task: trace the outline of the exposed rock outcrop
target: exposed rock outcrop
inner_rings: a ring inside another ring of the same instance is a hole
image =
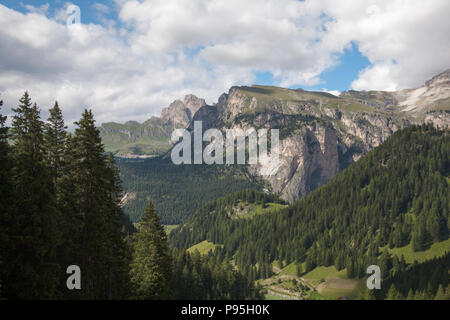
[[[176,126],[179,126],[184,128],[188,127],[188,126],[196,112],[201,108],[206,105],[205,99],[200,99],[193,95],[186,95],[183,102],[181,100],[177,100],[173,102],[167,107],[162,110],[161,115],[161,119],[166,123],[170,123]]]
[[[140,128],[137,123],[128,122],[125,128],[109,125],[103,132],[118,130],[125,140],[152,134],[165,137],[168,146],[171,130],[181,127],[192,130],[194,121],[202,121],[203,131],[213,127],[224,131],[228,129],[271,128],[280,130],[280,167],[269,174],[261,174],[264,168],[263,164],[249,165],[249,173],[260,177],[267,182],[271,190],[290,202],[296,201],[316,188],[327,183],[341,170],[360,158],[363,154],[382,143],[394,132],[414,123],[430,122],[441,128],[448,128],[450,121],[450,69],[428,81],[423,87],[395,92],[373,91],[345,91],[338,97],[322,92],[310,92],[300,89],[294,90],[267,86],[233,87],[228,92],[221,95],[215,105],[211,106],[206,104],[205,100],[189,94],[182,100],[176,100],[163,110],[159,119],[155,117],[148,121],[148,128]],[[139,132],[133,131],[134,127],[139,127]]]

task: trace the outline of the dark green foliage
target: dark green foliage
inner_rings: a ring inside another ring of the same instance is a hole
[[[43,123],[40,119],[40,112],[36,105],[32,105],[31,100],[26,92],[21,99],[18,107],[13,109],[14,113],[11,130],[13,167],[11,173],[14,201],[9,207],[11,211],[11,218],[8,222],[8,238],[9,246],[5,252],[4,260],[8,261],[3,276],[5,296],[12,298],[53,298],[58,296],[57,289],[58,274],[61,270],[56,260],[56,249],[60,241],[60,235],[57,223],[56,199],[53,190],[50,168],[45,160],[43,132]]]
[[[123,299],[132,297],[139,299],[162,299],[173,298],[175,289],[177,297],[189,295],[190,288],[205,288],[204,294],[211,298],[235,298],[256,297],[256,291],[248,280],[227,263],[223,262],[224,256],[203,260],[201,270],[206,272],[208,279],[195,277],[197,259],[192,266],[186,259],[186,267],[193,274],[181,282],[172,279],[171,269],[179,264],[172,264],[166,233],[151,203],[145,211],[139,230],[134,236],[133,255],[130,241],[126,234],[135,230],[128,217],[123,214],[119,204],[122,197],[120,175],[113,156],[107,158],[91,111],[85,110],[73,134],[66,133],[62,113],[57,103],[50,111],[50,117],[45,125],[40,119],[38,109],[25,92],[18,108],[14,109],[13,125],[10,137],[13,145],[8,144],[8,129],[4,126],[6,117],[0,116],[0,173],[1,177],[0,220],[0,296],[10,299]],[[70,265],[79,265],[81,270],[81,290],[70,291],[66,287],[66,268]],[[181,283],[190,284],[183,289]]]
[[[415,298],[425,299],[434,299],[437,295],[437,299],[444,299],[445,292],[443,288],[448,288],[449,284],[448,270],[450,265],[450,251],[442,257],[432,259],[419,264],[415,263],[411,265],[406,269],[391,276],[386,277],[382,283],[382,290],[375,292],[378,299],[383,298],[396,300],[407,299],[411,299],[413,292]]]
[[[11,212],[9,204],[11,203],[12,197],[11,189],[12,185],[10,178],[11,169],[10,150],[8,143],[8,129],[5,125],[6,120],[6,116],[2,116],[0,112],[0,196],[0,268],[0,299],[2,296],[2,280],[5,276],[1,275],[6,268],[3,264],[4,262],[2,256],[9,245],[8,240],[8,232],[7,228],[9,227],[11,216],[10,217]],[[0,100],[0,108],[4,102]]]
[[[210,229],[210,226],[225,226],[231,220],[229,215],[233,212],[233,207],[237,205],[241,201],[245,203],[254,204],[259,204],[264,205],[270,202],[284,204],[283,200],[274,195],[264,193],[249,189],[237,192],[219,199],[209,202],[199,209],[189,221],[180,228],[173,230],[170,236],[171,243],[176,247],[187,249],[191,246],[200,242],[206,239],[214,243],[223,243],[227,238],[226,229],[223,234],[220,238],[217,228]],[[261,253],[262,257],[265,254]]]
[[[67,263],[79,265],[83,273],[82,282],[82,292],[69,292],[69,297],[89,299],[115,299],[127,296],[127,284],[129,256],[126,249],[125,236],[121,226],[122,212],[118,206],[121,193],[119,176],[113,160],[106,158],[97,127],[91,111],[85,110],[80,121],[76,123],[75,134],[69,139],[65,157],[67,161],[62,182],[62,190],[61,205],[66,216],[64,220],[65,246]]]
[[[328,184],[316,190],[298,202],[275,213],[255,216],[251,219],[232,219],[220,208],[219,203],[208,204],[183,226],[172,231],[170,238],[172,245],[181,248],[186,248],[204,240],[224,245],[225,255],[233,258],[240,270],[278,260],[287,264],[293,262],[306,262],[304,273],[318,266],[336,265],[338,269],[347,268],[348,277],[364,277],[367,266],[379,263],[386,278],[405,270],[403,263],[386,254],[379,255],[379,247],[402,247],[411,242],[416,250],[423,250],[438,241],[448,239],[448,223],[450,191],[447,179],[450,175],[450,137],[447,131],[440,131],[429,125],[411,127],[395,133],[383,144],[340,173]]]
[[[133,235],[133,245],[134,249],[133,258],[131,266],[131,279],[133,290],[134,298],[147,300],[154,299],[168,299],[171,294],[170,290],[171,270],[171,259],[165,231],[151,201],[149,201],[143,215],[142,220],[138,228],[138,232]]]
[[[5,117],[0,117],[0,173],[2,180],[0,206],[1,227],[0,231],[1,263],[0,282],[2,286],[2,295],[9,299],[42,299],[75,298],[91,299],[95,298],[110,299],[125,298],[129,296],[129,273],[130,251],[122,225],[123,214],[119,206],[121,192],[119,175],[113,159],[107,159],[90,111],[85,111],[73,136],[67,136],[61,111],[56,103],[52,109],[47,123],[41,122],[39,110],[26,92],[14,110],[10,139],[12,144],[8,145],[7,130],[4,126]],[[66,268],[72,264],[80,266],[82,273],[82,290],[69,291],[66,286]]]
[[[63,174],[64,166],[64,155],[66,144],[67,134],[65,130],[67,129],[64,123],[62,112],[57,102],[56,101],[54,107],[49,110],[50,115],[44,128],[45,158],[51,169],[51,173],[55,189],[54,191],[58,196],[59,192],[59,184]]]
[[[187,299],[191,300],[204,299],[210,299],[214,300],[223,299],[229,300],[238,299],[262,299],[258,289],[253,286],[252,282],[236,270],[230,263],[226,261],[219,248],[207,255],[200,255],[198,250],[191,254],[185,251],[174,249],[172,253],[173,267],[173,273],[172,286],[175,299]]]
[[[147,199],[151,198],[161,218],[163,224],[178,224],[187,219],[198,209],[207,202],[233,192],[249,188],[260,189],[262,184],[254,180],[250,180],[243,166],[201,165],[174,165],[170,159],[156,158],[158,159],[139,160],[119,159],[118,163],[125,192],[136,194],[136,199],[130,201],[125,205],[124,210],[134,222],[139,221],[145,207]]]

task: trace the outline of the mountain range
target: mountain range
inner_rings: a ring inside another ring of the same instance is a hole
[[[116,156],[128,158],[157,156],[167,154],[171,147],[170,140],[171,132],[176,128],[187,128],[191,130],[193,121],[198,120],[203,121],[203,130],[210,128],[217,128],[221,130],[237,128],[280,128],[280,169],[271,175],[261,175],[261,165],[248,165],[248,170],[253,176],[262,178],[267,184],[269,191],[281,196],[285,200],[292,203],[318,187],[327,183],[340,171],[383,142],[394,132],[413,124],[431,123],[440,128],[447,128],[450,123],[450,69],[428,80],[422,87],[393,92],[381,91],[346,91],[337,96],[327,93],[260,85],[233,87],[226,93],[222,94],[214,105],[208,105],[205,100],[192,95],[185,96],[184,101],[176,100],[162,110],[160,117],[153,117],[143,123],[129,121],[124,124],[112,123],[103,123],[99,130],[107,151],[113,152]]]

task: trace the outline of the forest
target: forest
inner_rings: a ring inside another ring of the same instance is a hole
[[[178,224],[187,220],[198,209],[207,202],[237,191],[247,189],[262,190],[262,183],[257,179],[250,176],[246,171],[245,166],[235,165],[174,165],[169,158],[160,157],[142,160],[117,158],[117,164],[120,170],[124,190],[132,195],[132,200],[125,204],[124,211],[133,222],[140,221],[147,199],[151,198],[164,224]]]
[[[183,201],[160,213],[148,195],[143,195],[135,209],[137,223],[132,223],[121,206],[123,196],[121,176],[116,159],[105,151],[91,110],[84,111],[73,132],[68,132],[58,102],[51,108],[47,120],[41,120],[40,111],[26,91],[13,111],[10,128],[6,126],[6,117],[0,115],[0,189],[0,299],[264,299],[258,280],[272,277],[275,260],[282,266],[294,263],[299,277],[318,267],[334,266],[339,271],[344,270],[349,278],[363,278],[368,265],[376,264],[381,268],[384,285],[382,290],[362,293],[360,299],[449,299],[448,273],[450,253],[422,261],[407,262],[403,255],[392,254],[392,250],[411,245],[413,252],[420,252],[449,239],[450,132],[436,129],[431,125],[413,126],[395,133],[382,144],[340,173],[328,183],[290,206],[275,195],[244,187],[255,187],[244,172],[240,171],[240,183],[231,186],[237,175],[232,167],[221,183],[225,185],[218,189],[205,182],[223,174],[214,167],[200,175],[198,170],[179,167],[146,184],[157,171],[164,171],[167,164],[161,160],[150,170],[139,168],[139,162],[124,165],[129,184],[135,183],[135,192],[142,192],[151,186],[152,192],[167,192],[166,202],[173,202],[178,191]],[[81,290],[68,290],[66,269],[70,265],[78,265],[82,271]],[[168,233],[163,224],[182,219],[167,213],[182,205],[186,205],[187,222]],[[202,253],[188,249],[204,240],[215,245],[215,249]],[[177,175],[188,176],[178,186]],[[200,191],[205,193],[195,199],[192,194]]]
[[[427,296],[435,296],[440,287],[448,287],[448,258],[427,262],[434,268],[421,268],[415,265],[408,265],[403,258],[391,255],[386,249],[400,248],[410,243],[414,251],[420,252],[434,244],[448,239],[450,226],[449,215],[450,137],[447,131],[439,131],[431,125],[409,127],[394,134],[381,145],[340,173],[329,183],[290,206],[269,214],[257,215],[250,219],[233,219],[231,213],[239,202],[272,202],[256,192],[237,193],[212,202],[200,209],[189,221],[170,233],[170,243],[180,249],[189,247],[204,240],[223,246],[224,254],[235,262],[239,269],[251,279],[266,278],[270,275],[271,265],[276,261],[281,261],[284,266],[295,262],[299,267],[299,275],[304,274],[319,266],[334,266],[339,270],[346,269],[348,278],[360,278],[366,275],[366,266],[376,264],[381,267],[384,279],[402,291],[403,296],[407,297],[409,289],[419,292],[427,290]],[[413,270],[417,270],[413,279],[400,274],[413,274]],[[377,298],[385,298],[388,292],[380,292]]]
[[[114,158],[105,152],[92,112],[88,110],[84,111],[73,133],[68,133],[58,102],[49,111],[49,117],[45,122],[40,119],[40,110],[26,91],[13,111],[11,128],[6,127],[6,117],[0,115],[0,173],[1,177],[0,220],[0,299],[171,299],[182,298],[235,299],[258,298],[259,294],[254,285],[224,260],[214,256],[199,257],[186,252],[169,248],[166,232],[150,199],[142,210],[142,218],[136,230],[122,210],[120,203],[123,193],[119,172]],[[70,265],[78,265],[81,270],[81,290],[68,290],[66,269]],[[194,297],[190,288],[198,288]]]

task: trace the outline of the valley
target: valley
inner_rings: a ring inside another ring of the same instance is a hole
[[[174,128],[186,128],[193,131],[193,121],[203,121],[203,130],[216,127],[223,132],[228,129],[280,128],[280,164],[278,172],[268,175],[262,174],[264,169],[262,165],[233,166],[246,174],[223,172],[224,177],[234,175],[241,182],[234,184],[233,191],[242,190],[252,184],[258,190],[267,190],[276,194],[289,203],[293,203],[331,180],[334,176],[384,141],[396,131],[414,124],[431,123],[442,129],[450,125],[450,69],[428,80],[425,85],[417,89],[398,92],[370,91],[345,91],[339,97],[323,92],[311,92],[300,89],[296,90],[269,86],[233,87],[227,93],[220,96],[217,102],[211,106],[206,104],[205,100],[189,94],[182,100],[176,100],[164,109],[160,117],[154,117],[142,124],[132,121],[122,124],[104,124],[99,129],[107,151],[113,152],[118,158],[126,192],[136,192],[129,182],[134,173],[129,171],[133,165],[142,172],[154,172],[146,181],[161,181],[161,177],[167,177],[166,171],[178,172],[195,170],[188,169],[184,170],[171,166],[170,151],[170,135]],[[134,220],[138,219],[137,208],[142,208],[142,200],[150,195],[156,203],[162,201],[162,195],[148,185],[139,192],[139,196],[127,203],[124,209]],[[189,218],[193,211],[182,212],[157,205],[165,223],[179,223]],[[132,162],[133,158],[147,156],[156,156],[155,161]],[[164,220],[167,215],[174,216],[168,220]],[[214,199],[207,195],[205,201]],[[136,155],[130,148],[137,148]],[[205,167],[197,172],[210,170]]]
[[[439,131],[430,126],[412,127],[394,133],[381,145],[341,172],[326,185],[312,192],[301,200],[289,206],[283,206],[283,200],[273,195],[248,190],[235,193],[207,204],[195,213],[189,220],[172,231],[169,238],[172,245],[179,248],[188,248],[191,252],[199,248],[202,255],[217,254],[229,259],[235,268],[260,285],[269,298],[298,299],[334,299],[338,298],[365,299],[370,294],[365,287],[366,267],[372,264],[381,265],[384,282],[389,283],[405,272],[411,272],[425,264],[446,264],[450,252],[448,228],[448,213],[449,141],[448,131]],[[447,271],[439,275],[434,275],[436,283],[432,285],[437,289],[440,280],[445,287],[448,279]],[[408,291],[404,284],[396,286],[406,298]],[[424,289],[424,284],[415,283],[417,292]],[[390,285],[379,294],[387,295]],[[427,279],[430,275],[423,274],[418,278]],[[248,218],[238,218],[243,211]],[[262,207],[270,208],[265,212],[260,212]],[[431,165],[437,167],[425,169]]]

